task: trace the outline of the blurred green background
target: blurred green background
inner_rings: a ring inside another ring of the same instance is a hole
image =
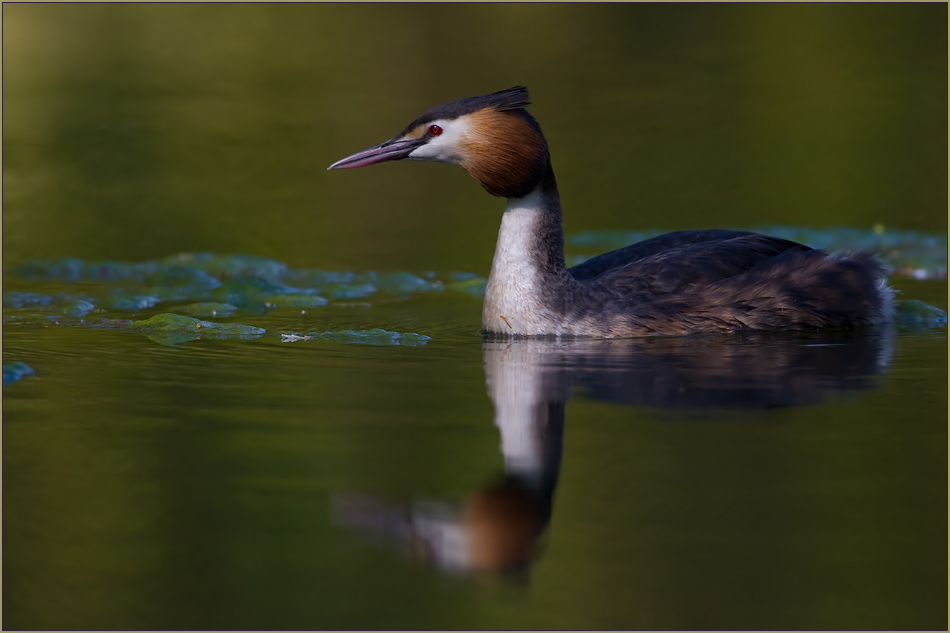
[[[941,4],[830,4],[754,5],[573,4],[49,5],[12,4],[3,6],[4,129],[3,136],[4,265],[27,258],[145,259],[185,250],[238,251],[282,259],[292,266],[488,270],[502,202],[490,198],[458,167],[401,163],[348,172],[325,172],[330,162],[391,137],[418,114],[439,103],[524,83],[533,91],[533,111],[548,136],[563,198],[566,231],[791,224],[945,230],[947,199],[947,7]]]

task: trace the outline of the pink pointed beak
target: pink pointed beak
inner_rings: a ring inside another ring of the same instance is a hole
[[[406,159],[412,151],[425,143],[425,139],[405,139],[399,140],[393,139],[371,148],[356,153],[340,160],[329,166],[328,170],[360,167],[388,161]]]

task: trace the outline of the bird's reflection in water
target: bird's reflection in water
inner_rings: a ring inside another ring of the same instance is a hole
[[[555,339],[488,340],[482,345],[488,390],[493,402],[505,472],[468,496],[460,508],[448,503],[419,502],[406,509],[366,495],[339,495],[332,501],[335,522],[386,542],[445,571],[498,574],[522,578],[540,552],[542,538],[550,521],[561,460],[566,402],[571,393],[622,404],[699,411],[731,411],[812,404],[875,385],[874,376],[885,371],[890,358],[889,332],[877,331],[790,333],[755,333],[742,335],[637,339]]]

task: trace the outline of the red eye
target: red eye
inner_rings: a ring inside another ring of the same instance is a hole
[[[444,130],[440,126],[436,125],[431,125],[427,131],[430,136],[438,136],[442,134]]]

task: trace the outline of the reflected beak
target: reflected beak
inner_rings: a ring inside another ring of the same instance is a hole
[[[376,146],[351,155],[336,162],[329,166],[328,170],[360,167],[388,161],[399,160],[407,158],[411,152],[425,143],[425,139],[393,139]]]

